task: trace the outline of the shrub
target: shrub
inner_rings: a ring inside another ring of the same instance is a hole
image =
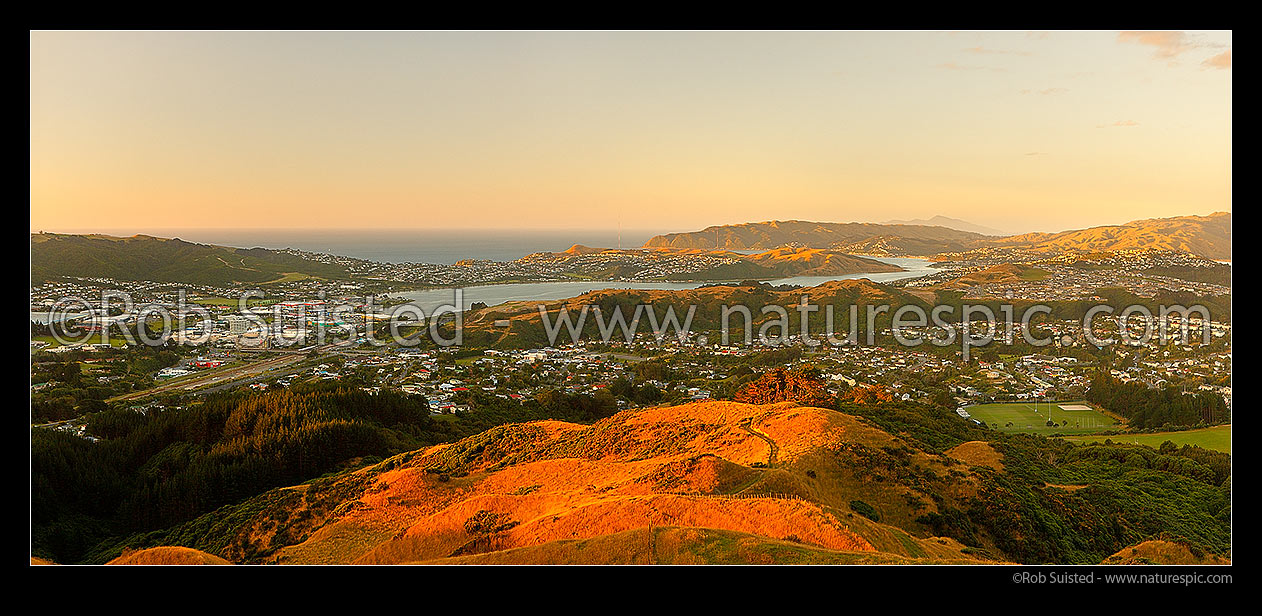
[[[872,506],[861,500],[852,500],[849,504],[851,509],[857,513],[874,521],[880,522],[880,515]]]

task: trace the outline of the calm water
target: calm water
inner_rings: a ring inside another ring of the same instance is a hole
[[[703,283],[581,281],[577,282],[556,282],[522,283],[463,287],[460,308],[467,309],[475,302],[482,302],[490,306],[512,301],[549,301],[570,298],[590,291],[608,289],[632,289],[681,290],[699,288]],[[776,285],[789,284],[804,286],[814,286],[828,281],[865,278],[878,282],[884,282],[926,275],[938,271],[929,267],[932,262],[926,259],[904,258],[876,258],[877,260],[901,266],[908,271],[866,274],[851,274],[831,277],[821,276],[805,276],[785,278],[769,282]],[[391,294],[392,297],[402,298],[419,307],[428,315],[443,306],[455,306],[455,289],[432,289]]]
[[[933,262],[929,260],[916,258],[870,257],[875,260],[900,266],[907,271],[863,274],[851,274],[839,276],[798,276],[769,281],[773,285],[790,284],[804,286],[815,286],[833,280],[856,279],[865,278],[875,282],[886,282],[923,276],[935,273],[941,270],[930,267]]]

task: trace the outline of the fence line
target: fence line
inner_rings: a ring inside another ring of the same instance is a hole
[[[807,502],[811,502],[797,494],[783,493],[743,493],[721,494],[688,493],[680,492],[655,492],[650,495],[668,495],[732,500],[751,499],[766,499],[791,500]]]

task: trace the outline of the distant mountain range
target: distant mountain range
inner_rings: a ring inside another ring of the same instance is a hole
[[[939,225],[854,223],[830,223],[799,221],[773,221],[709,227],[701,231],[658,235],[646,242],[645,247],[742,250],[771,249],[788,246],[832,249],[850,253],[890,256],[924,256],[991,247],[1007,247],[1051,251],[1097,252],[1148,248],[1152,249],[1182,251],[1213,259],[1231,259],[1231,212],[1221,212],[1208,215],[1140,220],[1121,225],[1103,226],[1057,233],[1036,233],[999,237]]]
[[[966,221],[939,215],[926,219],[898,220],[888,220],[883,224],[902,225],[939,226],[957,230],[994,236],[1003,236],[1008,234],[998,230]]]

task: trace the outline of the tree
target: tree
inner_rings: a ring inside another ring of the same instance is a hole
[[[769,371],[737,393],[734,397],[734,401],[755,404],[767,404],[788,401],[815,406],[829,406],[830,400],[824,390],[824,383],[817,370],[810,368],[801,368],[790,371],[783,368],[776,368]]]
[[[647,383],[635,390],[634,401],[639,404],[652,404],[661,400],[663,396],[661,390],[651,384]]]
[[[629,398],[633,396],[635,392],[635,388],[631,381],[625,377],[618,377],[609,384],[608,391],[613,395],[619,397]]]
[[[877,404],[885,402],[889,402],[893,400],[893,393],[886,388],[875,384],[859,384],[847,391],[841,398],[841,402],[845,402],[859,404]]]
[[[669,380],[670,376],[670,371],[668,367],[661,362],[655,361],[643,361],[635,365],[634,370],[637,378],[642,381],[650,380],[665,381]]]

